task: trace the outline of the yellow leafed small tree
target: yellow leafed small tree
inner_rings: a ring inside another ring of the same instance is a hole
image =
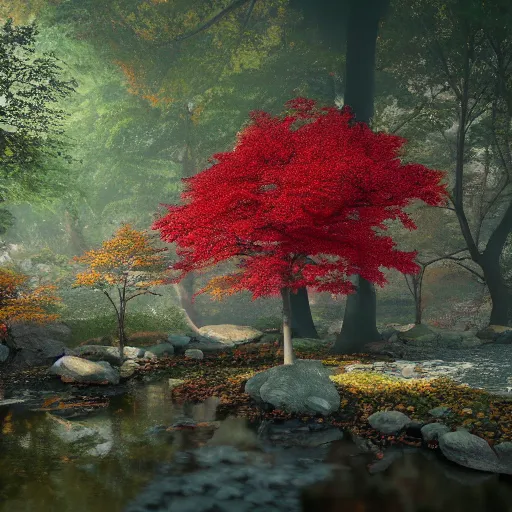
[[[59,303],[61,299],[56,295],[56,287],[52,285],[45,285],[32,288],[29,283],[29,276],[10,268],[5,267],[0,269],[0,338],[6,338],[9,326],[15,323],[27,322],[44,323],[52,322],[58,319],[59,315],[51,311],[53,307]]]
[[[146,231],[135,230],[130,224],[125,224],[109,239],[103,242],[101,248],[88,251],[81,256],[77,256],[73,259],[78,263],[84,264],[86,268],[81,272],[77,273],[73,287],[85,287],[102,290],[114,308],[117,316],[120,354],[123,359],[126,337],[124,329],[127,303],[138,296],[147,294],[161,295],[149,289],[155,286],[166,284],[166,262],[164,253],[168,249],[155,247],[151,235]]]

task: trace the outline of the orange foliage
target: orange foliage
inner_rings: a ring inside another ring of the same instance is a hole
[[[8,268],[0,268],[0,322],[7,325],[18,322],[27,322],[46,323],[56,321],[60,315],[49,313],[48,309],[58,303],[60,299],[56,294],[56,287],[52,285],[45,285],[32,289],[28,284],[29,277],[25,275]]]
[[[162,273],[165,268],[165,258],[162,253],[168,249],[164,248],[157,248],[152,245],[151,235],[144,231],[135,230],[130,224],[125,224],[116,232],[112,238],[103,242],[101,248],[88,251],[81,256],[75,256],[74,261],[85,264],[88,268],[84,271],[77,274],[74,287],[80,286],[97,288],[113,286],[133,287],[139,289],[146,289],[150,287],[165,284],[166,280]]]
[[[121,61],[114,61],[121,69],[127,81],[129,86],[128,90],[129,94],[138,95],[142,94],[142,86],[140,80],[138,80],[136,72],[133,66]]]
[[[237,287],[237,282],[236,275],[231,274],[222,276],[213,277],[201,291],[201,293],[210,293],[212,300],[221,300],[226,297],[233,295],[242,290]]]

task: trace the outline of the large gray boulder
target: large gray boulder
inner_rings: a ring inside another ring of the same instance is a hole
[[[477,470],[498,473],[502,472],[502,464],[496,453],[490,446],[487,441],[464,430],[458,430],[454,432],[449,432],[443,435],[439,439],[439,446],[444,456],[449,460],[462,466]]]
[[[47,325],[29,324],[14,324],[10,330],[11,334],[8,343],[13,355],[13,363],[23,366],[30,366],[45,365],[53,363],[55,359],[65,353],[66,343],[69,339],[72,331],[65,324],[51,324]]]
[[[219,325],[212,325],[201,327],[199,330],[200,334],[225,345],[232,346],[258,340],[262,337],[264,333],[250,326],[242,326],[227,324],[221,324]]]
[[[121,365],[120,351],[118,347],[98,345],[84,345],[70,350],[67,355],[72,355],[94,361],[106,361],[114,365]],[[132,360],[144,357],[145,349],[139,349],[141,348],[128,346],[124,348],[123,354],[124,359]]]
[[[315,413],[327,415],[338,410],[340,406],[340,398],[334,383],[330,380],[331,370],[323,366],[320,361],[304,360],[297,360],[294,364],[278,366],[257,374],[246,382],[245,392],[257,401],[271,404],[275,407],[289,412],[310,414]]]
[[[60,376],[63,382],[72,383],[101,384],[118,384],[120,379],[119,372],[113,369],[108,362],[95,362],[72,356],[64,356],[55,362],[49,370],[50,373]]]
[[[384,434],[395,434],[402,430],[406,426],[411,423],[411,419],[406,415],[398,411],[379,411],[369,416],[368,419],[369,424],[375,429]]]

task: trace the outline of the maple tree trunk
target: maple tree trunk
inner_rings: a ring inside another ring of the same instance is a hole
[[[284,288],[281,290],[281,294],[283,302],[283,335],[284,357],[284,364],[293,364],[294,360],[293,350],[291,329],[292,321],[292,315],[290,299],[290,291],[288,288]]]
[[[346,70],[346,81],[344,103],[351,107],[358,121],[369,122],[373,116],[374,108],[374,85],[376,44],[379,22],[390,0],[351,0],[349,9],[347,35]],[[358,275],[357,280],[357,291],[347,297],[344,317],[341,331],[336,340],[333,349],[333,353],[348,354],[362,351],[364,344],[382,339],[376,327],[376,295],[374,285]]]
[[[292,317],[292,329],[294,336],[301,338],[311,338],[318,339],[319,337],[313,321],[309,302],[307,288],[300,288],[297,293],[291,293],[290,298]]]

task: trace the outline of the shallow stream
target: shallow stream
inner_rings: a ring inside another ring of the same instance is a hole
[[[121,512],[154,476],[163,463],[171,462],[177,452],[199,447],[211,437],[213,430],[207,424],[218,419],[214,398],[202,404],[177,405],[172,402],[170,390],[166,381],[134,387],[127,394],[111,398],[108,407],[84,417],[67,418],[43,411],[29,411],[23,404],[0,408],[0,512]],[[356,512],[387,511],[405,512],[448,511],[478,512],[483,511],[512,512],[512,483],[505,478],[458,468],[441,460],[434,452],[426,450],[397,450],[378,461],[369,453],[360,453],[348,438],[316,449],[271,447],[277,465],[287,457],[320,457],[339,466],[328,481],[308,489],[303,500],[303,510]],[[207,425],[201,428],[167,431],[167,427],[188,420]],[[293,512],[291,508],[280,508],[279,503],[265,505],[267,512],[280,510]]]

